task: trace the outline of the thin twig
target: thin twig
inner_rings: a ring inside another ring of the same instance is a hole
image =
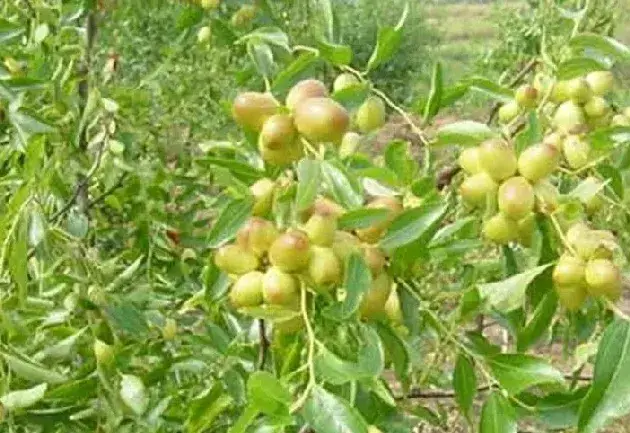
[[[509,88],[512,88],[521,82],[522,79],[537,66],[538,60],[535,58],[529,61],[517,74],[508,85]],[[492,123],[498,111],[502,104],[498,102],[493,106],[488,118],[486,122],[488,124]]]
[[[265,365],[268,350],[269,346],[269,342],[266,335],[266,328],[264,319],[258,319],[259,337],[259,349],[258,362],[257,364],[258,370],[263,370]]]
[[[107,196],[111,195],[114,191],[123,186],[123,183],[129,173],[125,171],[114,185],[92,200],[87,204],[86,208],[89,209],[104,200]]]

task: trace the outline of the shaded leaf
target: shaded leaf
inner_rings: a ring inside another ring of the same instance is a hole
[[[318,386],[315,386],[312,391],[303,408],[302,413],[304,418],[309,425],[316,427],[318,433],[368,433],[367,423],[356,410],[348,402]]]
[[[502,388],[506,389],[509,393],[515,395],[535,385],[548,384],[564,384],[564,378],[563,374],[541,358],[529,355],[521,354],[499,354],[487,358],[487,362],[490,367],[494,377],[498,380]]]
[[[533,280],[537,276],[552,264],[546,264],[528,270],[522,273],[514,275],[502,281],[491,283],[479,284],[478,289],[482,299],[487,300],[491,306],[500,311],[505,312],[512,311],[521,307],[525,300],[526,289]]]

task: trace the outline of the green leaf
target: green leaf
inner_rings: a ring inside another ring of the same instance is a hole
[[[364,341],[358,356],[358,362],[365,374],[370,377],[375,378],[379,377],[385,368],[385,359],[383,346],[380,338],[377,332],[372,327],[364,326],[360,328]]]
[[[583,33],[577,35],[570,40],[569,46],[575,50],[587,51],[595,51],[618,60],[630,60],[630,49],[629,47],[614,39],[609,37],[591,33]]]
[[[398,175],[397,176],[404,185],[408,185],[412,183],[419,169],[418,164],[411,155],[408,142],[400,140],[396,140],[389,143],[386,148],[384,154],[386,167]]]
[[[341,358],[326,348],[322,346],[319,350],[318,354],[315,359],[315,365],[317,377],[328,383],[335,385],[342,385],[354,381],[369,377],[363,369],[358,363],[348,361]]]
[[[303,159],[298,163],[297,170],[298,182],[296,197],[296,207],[298,211],[301,211],[309,208],[313,203],[315,199],[321,183],[321,168],[319,160]]]
[[[45,230],[43,218],[41,213],[38,208],[32,212],[30,216],[29,233],[29,244],[33,247],[38,246],[40,242],[44,239],[45,235]]]
[[[368,433],[368,425],[355,408],[352,407],[348,402],[318,386],[315,386],[305,404],[302,411],[303,416],[307,423],[317,429],[317,433]]]
[[[210,248],[217,248],[233,238],[234,238],[237,232],[246,221],[250,217],[253,205],[253,201],[251,198],[234,200],[229,203],[215,222],[208,236],[207,245]]]
[[[516,395],[534,386],[544,384],[555,384],[564,385],[564,378],[562,373],[553,367],[544,360],[535,356],[522,354],[500,354],[486,358],[487,362],[494,376],[498,381],[502,388],[506,389],[511,395]]]
[[[253,39],[247,42],[247,51],[255,66],[259,73],[265,77],[268,78],[273,75],[275,68],[273,53],[268,44],[259,40]]]
[[[578,420],[578,413],[580,405],[586,393],[587,388],[581,388],[570,394],[553,393],[543,397],[534,396],[535,408],[534,416],[549,429],[555,430],[570,429],[576,427]]]
[[[594,433],[599,431],[615,418],[621,417],[630,413],[630,382],[628,378],[630,374],[630,323],[621,319],[617,319],[606,328],[601,340],[596,358],[592,385],[581,405],[579,414],[578,433]]]
[[[514,275],[502,281],[491,283],[479,284],[478,289],[482,299],[487,300],[492,307],[502,312],[509,312],[522,307],[525,300],[526,289],[533,280],[537,276],[552,264],[546,264],[528,270],[522,273]]]
[[[228,433],[246,433],[247,429],[255,420],[259,413],[257,409],[250,405],[245,407],[245,408],[240,417],[233,424],[228,431]]]
[[[410,356],[408,347],[402,339],[387,325],[379,323],[377,329],[383,345],[388,356],[391,360],[394,366],[394,369],[399,379],[402,379],[407,377],[410,364]]]
[[[475,146],[487,139],[498,136],[490,127],[483,123],[466,120],[445,125],[439,128],[437,132],[436,140],[434,144],[436,146],[454,145],[465,146]]]
[[[186,433],[200,433],[206,431],[220,414],[230,408],[233,400],[223,389],[219,383],[211,388],[208,389],[189,403],[188,416],[186,422]]]
[[[308,24],[315,36],[320,39],[331,42],[335,40],[334,10],[330,0],[308,0]]]
[[[261,171],[254,168],[249,164],[237,160],[229,159],[207,157],[202,159],[198,159],[197,162],[201,165],[208,168],[210,172],[217,166],[226,168],[237,178],[241,181],[250,184],[262,178],[265,174]]]
[[[238,310],[242,313],[251,317],[275,321],[283,321],[292,319],[300,316],[300,312],[285,306],[273,305],[261,305],[263,306],[249,307],[244,307]]]
[[[145,386],[140,378],[134,375],[123,374],[121,379],[119,392],[121,399],[125,404],[129,408],[138,416],[142,415],[147,409],[149,402]]]
[[[68,378],[54,371],[45,368],[39,365],[29,361],[21,359],[3,352],[0,352],[7,366],[18,376],[26,380],[39,383],[44,382],[50,384],[57,384],[65,382]]]
[[[580,182],[568,195],[577,199],[586,204],[589,201],[604,189],[609,183],[611,179],[607,179],[606,181],[602,182],[597,179],[593,177],[588,177]]]
[[[559,65],[557,73],[558,79],[567,80],[582,76],[590,72],[605,70],[609,67],[601,62],[589,57],[581,57],[579,58],[573,58],[566,61]]]
[[[323,161],[321,165],[323,177],[326,185],[337,202],[349,209],[354,209],[362,205],[363,201],[363,198],[359,191],[359,188],[351,182],[350,178],[346,173],[343,168],[329,161]]]
[[[615,126],[613,127],[598,129],[588,134],[587,139],[593,149],[605,151],[606,150],[610,150],[618,144],[629,143],[630,141],[630,126]]]
[[[28,113],[24,111],[10,111],[8,116],[10,121],[17,131],[23,145],[26,146],[31,135],[50,133],[54,131],[53,126],[49,124],[44,120],[31,113]]]
[[[609,183],[605,186],[614,193],[618,199],[623,200],[625,193],[624,182],[620,171],[616,167],[606,164],[604,164],[597,167],[597,170],[603,178],[609,180]]]
[[[499,391],[494,391],[487,398],[482,408],[480,420],[479,433],[517,433],[517,425],[515,411],[503,395]]]
[[[14,239],[11,245],[10,253],[8,261],[10,275],[15,283],[18,293],[21,302],[26,301],[28,281],[28,271],[27,262],[28,258],[27,229],[27,219],[17,214],[19,220],[14,235]]]
[[[105,314],[115,329],[126,332],[137,339],[142,339],[148,334],[149,330],[147,322],[143,312],[142,312],[132,304],[126,302],[122,302],[118,305],[110,305],[105,307]]]
[[[389,217],[389,210],[376,208],[362,208],[350,211],[343,214],[338,220],[338,228],[341,230],[351,230],[369,227],[384,221]]]
[[[408,3],[405,3],[405,7],[399,21],[395,27],[384,27],[379,29],[377,37],[377,44],[368,61],[366,69],[369,72],[391,59],[399,48],[402,40],[402,29],[403,27],[409,12],[409,7]]]
[[[440,62],[436,62],[434,65],[431,81],[431,86],[429,95],[425,105],[423,114],[425,122],[430,122],[433,117],[438,113],[441,107],[443,88],[443,84],[442,67]]]
[[[15,22],[0,18],[0,43],[6,43],[13,39],[17,38],[25,32],[25,27]]]
[[[509,88],[499,85],[495,81],[482,77],[474,77],[469,80],[469,88],[471,89],[487,95],[501,102],[508,102],[512,100],[514,96],[514,92]]]
[[[247,390],[249,402],[257,411],[270,415],[277,414],[288,414],[288,409],[292,399],[291,394],[279,380],[270,373],[262,371],[258,371],[251,375],[247,383]]]
[[[416,208],[412,208],[404,211],[393,220],[387,232],[380,242],[380,246],[385,249],[394,249],[411,243],[418,239],[445,217],[448,209],[448,204],[444,203],[430,203]]]
[[[317,54],[313,52],[306,52],[301,54],[284,69],[277,74],[271,86],[273,93],[284,93],[289,90],[289,88],[299,81],[302,77],[306,75],[310,69],[312,67],[319,62],[319,58]]]
[[[442,227],[437,231],[433,237],[430,242],[429,247],[436,247],[444,244],[450,240],[461,231],[465,230],[476,221],[478,221],[476,217],[472,216],[458,219],[454,222],[449,224]]]
[[[341,45],[335,44],[328,42],[322,41],[318,41],[317,46],[322,57],[334,65],[339,66],[348,65],[352,60],[353,54],[352,50],[349,46],[345,45]]]
[[[48,383],[44,383],[28,389],[12,391],[0,397],[0,406],[9,411],[31,407],[41,400],[44,396],[48,387]]]
[[[345,108],[350,111],[358,108],[365,100],[370,93],[369,85],[360,83],[358,84],[354,84],[343,89],[333,93],[331,97]]]
[[[239,39],[237,43],[243,42],[256,41],[280,47],[288,52],[292,51],[289,45],[289,39],[286,33],[281,29],[277,27],[259,27]]]
[[[465,355],[460,353],[457,358],[453,375],[453,388],[455,392],[455,398],[457,403],[464,414],[468,415],[471,409],[477,390],[477,380],[473,364],[469,358]]]
[[[548,282],[548,292],[537,306],[531,318],[522,329],[518,332],[517,345],[519,351],[524,351],[532,345],[536,343],[541,336],[547,331],[549,331],[558,305],[557,295],[551,286],[551,275],[549,275]]]
[[[352,316],[357,310],[360,304],[363,294],[369,290],[372,280],[371,273],[362,255],[358,253],[353,253],[348,258],[345,268],[345,273],[343,286],[346,291],[346,296],[342,303],[337,303],[330,306],[324,310],[323,314],[335,320],[345,320]]]

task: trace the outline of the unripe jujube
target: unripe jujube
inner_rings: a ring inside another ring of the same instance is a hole
[[[98,339],[96,339],[93,344],[93,349],[97,364],[102,365],[107,365],[111,364],[114,360],[115,354],[114,347]]]
[[[299,303],[299,297],[298,284],[294,276],[284,272],[276,267],[270,267],[266,272],[262,278],[262,296],[265,303],[272,305],[279,305],[292,307],[296,307]]]
[[[403,315],[401,307],[400,300],[397,293],[395,289],[392,289],[390,295],[386,301],[384,309],[387,316],[390,321],[395,324],[398,325],[403,323]]]
[[[236,274],[240,275],[255,270],[259,265],[258,259],[254,254],[235,244],[230,244],[220,248],[215,252],[214,261],[217,267],[228,274]]]
[[[365,102],[358,109],[355,117],[355,121],[358,128],[362,133],[368,133],[382,127],[386,119],[386,110],[383,101],[377,97],[372,96],[367,98]]]
[[[570,98],[569,93],[569,81],[557,81],[553,86],[551,94],[551,101],[558,103],[562,103],[566,101]]]
[[[481,172],[467,178],[461,184],[459,191],[462,198],[468,205],[475,207],[482,207],[486,205],[487,197],[496,193],[498,186],[496,182],[485,172]]]
[[[269,117],[264,123],[260,132],[259,139],[259,145],[272,150],[281,150],[293,145],[297,137],[297,131],[293,122],[293,119],[288,114],[276,114]]]
[[[626,116],[625,114],[617,114],[612,117],[611,122],[611,126],[630,126],[630,116]]]
[[[563,145],[563,153],[569,166],[574,169],[579,169],[585,166],[589,161],[590,145],[578,135],[571,135],[566,138]]]
[[[313,246],[311,250],[311,257],[308,269],[308,275],[315,285],[321,287],[336,284],[340,282],[342,274],[342,269],[341,264],[331,248]]]
[[[546,135],[543,139],[543,143],[555,147],[557,150],[562,151],[564,139],[565,139],[565,135],[558,132],[554,132]]]
[[[526,247],[531,247],[532,241],[536,225],[536,221],[535,214],[532,212],[517,222],[517,239],[520,244]]]
[[[586,103],[591,97],[593,93],[587,81],[583,78],[576,78],[569,81],[567,85],[567,92],[570,99],[579,104]]]
[[[333,86],[333,91],[336,92],[340,91],[355,85],[359,84],[360,82],[357,77],[350,73],[343,73],[338,75],[334,81]]]
[[[473,175],[479,173],[481,170],[479,154],[479,149],[476,147],[470,147],[462,150],[458,158],[458,162],[460,166],[463,170],[469,174]]]
[[[583,286],[586,284],[585,275],[585,262],[579,258],[566,254],[561,256],[554,268],[552,276],[555,284],[562,286]]]
[[[197,34],[197,38],[198,42],[202,44],[208,42],[210,39],[212,35],[211,28],[208,26],[204,26],[199,29],[199,30]]]
[[[352,253],[361,253],[361,243],[359,239],[355,236],[350,233],[343,231],[336,231],[334,241],[332,247],[335,254],[340,261],[343,266],[349,257]]]
[[[269,259],[272,264],[281,270],[287,272],[295,272],[304,269],[308,264],[310,257],[310,243],[307,235],[300,231],[294,230],[290,230],[280,236],[274,241],[269,250]]]
[[[484,222],[482,229],[483,236],[490,241],[500,244],[506,244],[516,239],[518,235],[518,225],[516,221],[507,217],[503,213],[498,213]]]
[[[279,104],[271,94],[255,92],[245,92],[238,95],[233,102],[232,111],[233,116],[236,122],[240,125],[255,131],[260,131],[264,123],[269,117],[278,112]]]
[[[586,299],[588,293],[585,284],[579,284],[577,285],[554,285],[555,290],[560,304],[570,311],[576,311],[581,307]]]
[[[580,132],[585,126],[586,121],[584,112],[581,107],[572,101],[567,101],[559,105],[554,114],[553,120],[553,124],[560,132],[567,133],[571,133]]]
[[[337,218],[341,217],[345,213],[345,209],[342,206],[330,199],[325,197],[317,197],[313,205],[301,213],[300,216],[301,221],[307,221],[312,215],[317,214],[331,216]]]
[[[527,147],[520,155],[518,159],[518,172],[524,177],[532,182],[536,182],[550,175],[557,168],[559,160],[560,152],[553,146],[542,143]]]
[[[299,82],[292,87],[288,93],[284,104],[291,110],[295,110],[302,102],[312,98],[328,97],[328,89],[324,83],[315,79],[307,79]]]
[[[592,90],[593,94],[599,96],[604,96],[612,90],[614,86],[614,75],[609,71],[596,71],[590,73],[586,75],[586,80]]]
[[[250,186],[250,191],[254,198],[254,203],[252,211],[253,215],[258,216],[265,216],[271,209],[275,187],[275,183],[271,180],[267,178],[260,179]]]
[[[263,278],[263,273],[256,271],[252,271],[240,276],[234,283],[231,288],[229,294],[230,303],[236,308],[251,307],[262,304],[263,300],[263,288],[262,284]]]
[[[498,206],[501,212],[511,219],[518,220],[524,217],[533,210],[535,202],[534,190],[530,183],[523,177],[512,177],[504,182],[499,188],[498,193]]]
[[[295,110],[295,124],[299,132],[309,140],[316,143],[328,142],[339,143],[349,127],[349,117],[345,108],[333,100],[329,98],[318,97],[309,99],[298,105]]]
[[[536,199],[536,207],[540,212],[548,214],[553,212],[559,207],[560,194],[557,188],[547,180],[541,180],[534,185],[534,192]]]
[[[299,140],[295,140],[292,144],[284,148],[278,149],[270,149],[259,144],[259,149],[262,159],[268,164],[276,166],[282,166],[290,164],[302,158],[304,154],[304,150],[302,145]]]
[[[361,317],[368,319],[373,318],[384,312],[385,306],[391,292],[392,285],[390,277],[386,273],[382,273],[373,280],[369,290],[365,293],[359,308]]]
[[[517,169],[517,159],[513,147],[508,143],[499,139],[491,139],[482,143],[479,148],[479,159],[481,168],[496,181],[500,181],[505,179],[514,175]]]
[[[519,115],[520,109],[519,105],[516,101],[512,100],[504,104],[499,108],[498,113],[499,122],[503,124],[507,124],[511,122]]]
[[[279,235],[278,231],[274,225],[274,224],[267,220],[257,217],[251,217],[248,221],[237,233],[237,242],[239,246],[259,257],[266,253],[269,249],[271,245]]]
[[[355,132],[350,131],[345,134],[342,139],[341,144],[339,148],[339,155],[343,158],[353,155],[356,151],[360,145],[362,139],[361,135]]]
[[[334,239],[337,228],[337,220],[335,216],[327,214],[314,213],[307,222],[304,227],[304,231],[308,236],[312,244],[320,246],[329,247],[333,244]]]
[[[518,106],[526,108],[532,108],[536,106],[538,97],[538,93],[537,89],[530,85],[522,85],[516,90],[515,95],[515,100]]]
[[[252,22],[255,17],[257,12],[257,8],[253,5],[244,5],[234,13],[231,18],[231,24],[236,27],[242,27],[246,26]]]
[[[584,106],[584,111],[589,118],[593,119],[593,118],[597,119],[608,115],[611,109],[609,103],[604,98],[597,96],[593,96]]]
[[[402,204],[398,198],[394,197],[388,197],[384,196],[373,199],[367,206],[369,208],[389,209],[389,216],[383,221],[366,228],[356,230],[357,237],[363,241],[369,243],[373,243],[377,242],[395,218],[403,209]]]
[[[380,248],[367,246],[363,250],[363,255],[365,262],[368,266],[373,276],[375,277],[383,272],[386,263],[386,259],[384,253]]]
[[[594,296],[605,296],[611,299],[616,299],[620,296],[622,285],[621,276],[619,271],[612,261],[605,259],[595,259],[589,261],[586,266],[585,275],[588,293]]]

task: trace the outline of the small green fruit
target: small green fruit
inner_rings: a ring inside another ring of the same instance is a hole
[[[518,226],[516,221],[507,217],[501,213],[499,213],[484,222],[482,230],[483,236],[490,241],[500,244],[506,244],[516,239],[518,235]]]
[[[350,233],[342,231],[336,231],[334,241],[332,247],[335,254],[343,266],[345,264],[349,256],[354,253],[361,254],[361,241],[355,236]]]
[[[481,172],[466,178],[462,183],[460,187],[459,192],[464,202],[473,207],[484,207],[487,202],[487,197],[496,193],[498,188],[497,184],[486,172]]]
[[[318,246],[329,247],[333,244],[334,239],[337,228],[337,220],[335,216],[328,214],[324,214],[314,213],[307,222],[304,227],[304,231],[310,239],[311,243]]]
[[[536,182],[547,177],[555,171],[558,166],[560,154],[557,148],[547,144],[541,143],[526,148],[520,155],[518,159],[518,172],[527,179],[532,182]]]
[[[237,245],[259,257],[266,253],[269,249],[271,245],[277,238],[279,234],[274,224],[269,221],[259,217],[251,217],[247,222],[237,233]]]
[[[303,102],[312,98],[324,98],[328,97],[328,89],[324,83],[315,79],[307,79],[299,82],[292,87],[289,91],[286,98],[285,103],[290,110],[294,110]]]
[[[537,210],[545,214],[553,213],[559,207],[560,194],[556,186],[552,184],[547,180],[541,180],[534,185],[534,192],[536,199],[536,206]]]
[[[306,221],[314,214],[326,215],[337,218],[341,217],[345,213],[345,209],[337,203],[330,199],[325,197],[317,197],[314,202],[312,206],[301,213],[300,216],[301,221]]]
[[[567,101],[559,105],[554,114],[553,121],[553,125],[557,128],[559,132],[568,134],[580,132],[585,128],[586,123],[585,114],[581,107],[572,101]]]
[[[370,96],[359,108],[356,114],[355,121],[358,128],[362,133],[368,133],[378,129],[383,126],[386,120],[386,109],[382,100],[378,97]]]
[[[211,28],[208,26],[204,26],[199,29],[199,30],[197,34],[197,39],[200,44],[208,43],[212,35]]]
[[[360,82],[356,76],[350,73],[343,73],[338,75],[335,80],[333,84],[333,91],[338,92],[347,88],[360,84]]]
[[[536,88],[530,85],[522,85],[516,90],[515,95],[515,100],[518,106],[529,109],[529,108],[533,108],[536,106],[538,98],[538,92]]]
[[[628,116],[620,114],[617,114],[612,117],[611,122],[611,126],[630,126],[630,116]]]
[[[266,304],[287,306],[292,307],[296,307],[299,303],[299,296],[298,285],[296,279],[293,275],[286,273],[276,267],[272,267],[267,270],[262,279],[262,296]]]
[[[233,102],[232,110],[232,114],[235,120],[239,125],[250,129],[257,132],[260,131],[263,125],[267,119],[278,112],[279,104],[271,94],[255,92],[245,92],[238,95]]]
[[[457,161],[462,169],[469,174],[473,175],[481,172],[480,160],[479,155],[479,149],[476,147],[470,147],[462,150]]]
[[[276,114],[269,117],[264,123],[260,132],[259,139],[259,145],[271,150],[283,150],[293,145],[297,138],[297,130],[294,125],[293,120],[290,115],[282,114]]]
[[[562,103],[566,101],[570,98],[569,91],[569,81],[557,81],[554,86],[551,95],[551,100],[556,103]]]
[[[308,275],[315,285],[321,288],[323,286],[331,286],[339,283],[342,276],[342,268],[340,263],[332,248],[328,248],[313,246],[311,250],[311,257],[308,269]]]
[[[535,201],[534,190],[530,183],[523,177],[512,177],[504,182],[499,188],[497,197],[499,210],[506,216],[514,220],[519,220],[525,217],[534,209]]]
[[[557,295],[559,303],[569,311],[577,311],[584,303],[588,294],[584,284],[578,285],[553,285]]]
[[[593,94],[599,96],[603,96],[609,93],[613,89],[614,85],[614,75],[609,71],[597,71],[589,73],[586,77],[586,80],[592,90]]]
[[[231,244],[220,248],[215,252],[214,261],[217,267],[228,274],[234,274],[241,275],[257,269],[259,265],[257,257],[252,253],[237,245]]]
[[[173,340],[177,336],[178,328],[177,322],[171,318],[167,318],[164,325],[161,330],[163,339],[167,341]]]
[[[105,343],[97,338],[93,345],[93,349],[97,364],[102,365],[110,365],[114,360],[114,347]]]
[[[532,212],[517,222],[518,228],[518,233],[517,238],[519,243],[525,247],[530,247],[532,244],[533,237],[535,230],[536,225],[536,221],[535,214]]]
[[[503,124],[507,124],[511,122],[519,115],[520,111],[520,107],[516,101],[512,100],[502,105],[499,109],[498,114],[499,122]]]
[[[250,191],[254,198],[254,203],[252,211],[253,215],[258,216],[263,216],[269,213],[272,207],[275,184],[271,179],[265,178],[260,179],[250,186]]]
[[[585,263],[582,259],[567,254],[563,254],[558,261],[553,271],[552,277],[555,284],[561,286],[584,286],[586,282],[585,279]]]
[[[376,243],[381,237],[398,214],[403,211],[403,206],[400,200],[395,197],[382,196],[374,199],[366,206],[369,208],[377,208],[389,210],[389,215],[387,219],[381,222],[364,229],[359,229],[356,231],[357,237],[363,241],[369,243]]]
[[[339,155],[343,158],[349,157],[354,154],[361,144],[362,138],[360,134],[353,132],[348,132],[343,136],[339,151]]]
[[[393,324],[398,325],[403,323],[403,315],[400,303],[400,300],[396,291],[397,290],[391,290],[390,296],[388,298],[385,304],[384,310],[388,318]]]
[[[552,146],[556,148],[557,150],[562,151],[564,141],[565,137],[564,134],[562,134],[557,132],[553,132],[548,134],[543,138],[543,143]]]
[[[584,203],[586,211],[588,215],[592,215],[598,212],[604,205],[604,201],[601,196],[600,194],[596,194],[589,199]]]
[[[271,246],[269,250],[269,259],[272,264],[285,272],[297,272],[306,268],[310,259],[310,244],[308,236],[303,232],[295,230],[290,230],[278,237]]]
[[[285,148],[276,150],[267,148],[267,147],[259,145],[259,149],[262,159],[268,164],[274,166],[284,166],[297,161],[304,156],[304,148],[298,139]]]
[[[392,284],[390,277],[386,273],[382,273],[372,281],[372,285],[363,298],[359,309],[361,317],[365,319],[371,319],[376,317],[384,312],[385,306],[391,292]]]
[[[621,276],[619,271],[612,261],[605,259],[595,259],[588,262],[586,266],[585,275],[588,293],[594,296],[605,296],[614,300],[620,297],[622,286]]]
[[[363,255],[365,262],[368,266],[374,278],[378,275],[383,272],[386,262],[386,258],[384,252],[379,248],[371,246],[368,246],[363,249]]]
[[[571,135],[565,139],[563,147],[563,153],[568,164],[573,169],[580,169],[590,162],[590,145],[579,136],[577,135]]]
[[[231,288],[229,294],[230,303],[234,308],[253,307],[262,304],[263,300],[263,273],[256,271],[252,271],[240,276],[234,283]]]
[[[207,9],[214,9],[218,7],[220,3],[220,0],[201,0],[201,2],[200,3],[202,8]]]
[[[610,105],[607,100],[602,97],[598,96],[593,96],[584,106],[584,111],[589,118],[594,119],[598,119],[606,116],[610,113],[611,109]]]
[[[513,147],[505,141],[498,139],[491,139],[482,143],[479,148],[479,160],[481,168],[496,181],[500,181],[505,179],[514,175],[517,169],[517,159]]]
[[[570,80],[567,86],[567,92],[570,99],[576,103],[581,104],[585,103],[592,97],[593,93],[587,81],[583,78],[577,78]]]
[[[232,15],[231,20],[231,24],[236,27],[244,27],[250,24],[255,17],[257,12],[257,8],[253,5],[244,5]]]
[[[295,111],[295,123],[298,131],[310,141],[314,143],[321,143],[326,142],[339,143],[348,129],[349,123],[349,116],[345,108],[330,98],[321,98],[311,98],[298,105]]]

